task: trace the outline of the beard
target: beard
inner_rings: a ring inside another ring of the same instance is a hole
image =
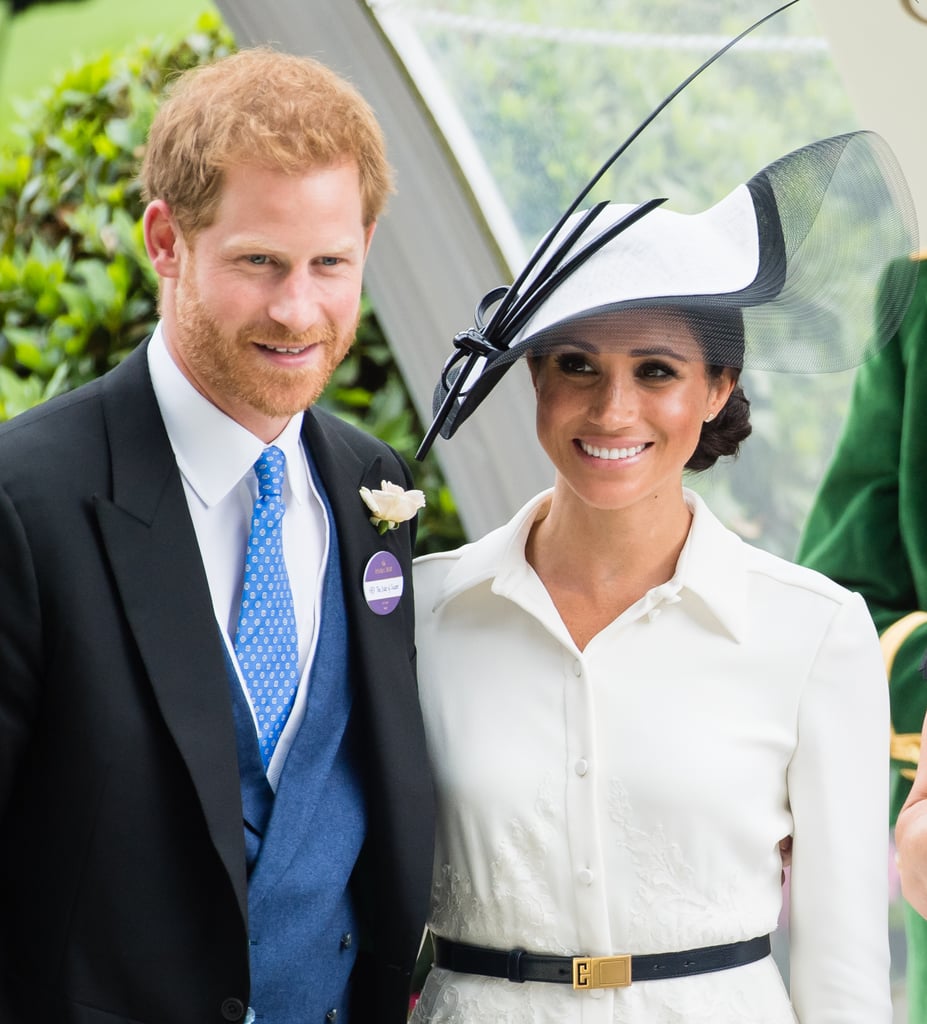
[[[201,299],[191,273],[177,290],[176,327],[178,346],[186,363],[198,381],[208,389],[207,397],[221,408],[223,399],[245,404],[265,416],[276,418],[289,417],[305,410],[318,399],[352,344],[360,317],[358,313],[350,330],[341,334],[330,320],[297,335],[275,321],[245,324],[230,335],[222,330]],[[262,345],[291,349],[317,346],[319,356],[311,366],[291,367],[276,365],[260,356],[255,348]]]

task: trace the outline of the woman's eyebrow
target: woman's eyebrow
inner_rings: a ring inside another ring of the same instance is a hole
[[[658,356],[663,356],[680,361],[687,362],[692,361],[692,356],[679,350],[669,345],[653,344],[655,345],[634,348],[629,351],[630,355],[635,357]]]
[[[575,353],[584,354],[595,354],[601,351],[600,347],[581,340],[568,340],[562,339],[557,341],[538,345],[528,350],[525,355],[536,357],[548,355],[554,355]]]

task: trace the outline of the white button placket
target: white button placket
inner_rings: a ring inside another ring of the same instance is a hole
[[[602,816],[606,811],[604,796],[598,786],[596,768],[595,695],[586,660],[576,651],[564,650],[564,669],[566,749],[565,780],[567,829],[572,887],[576,917],[576,955],[601,955],[610,951],[610,934],[605,872],[601,846]],[[594,1022],[607,1021],[611,999],[602,999],[604,992],[594,990],[577,997],[592,1001],[595,1008]]]

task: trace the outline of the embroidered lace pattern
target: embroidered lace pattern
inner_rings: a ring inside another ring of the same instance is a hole
[[[550,790],[552,784],[549,778],[542,782],[536,799],[533,816],[511,819],[507,833],[498,844],[487,868],[485,892],[480,893],[471,876],[446,863],[436,869],[432,893],[431,926],[438,934],[477,944],[506,948],[521,947],[566,954],[571,951],[556,941],[557,908],[546,881],[545,865],[552,845],[558,837],[555,809]]]

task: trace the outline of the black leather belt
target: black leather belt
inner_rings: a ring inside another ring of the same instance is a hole
[[[727,944],[656,955],[624,955],[604,957],[571,957],[528,953],[520,948],[507,951],[475,946],[450,940],[432,934],[435,966],[458,972],[501,978],[514,982],[537,981],[572,984],[574,989],[615,988],[628,986],[633,982],[675,978],[729,969],[759,960],[770,954],[770,935]]]

